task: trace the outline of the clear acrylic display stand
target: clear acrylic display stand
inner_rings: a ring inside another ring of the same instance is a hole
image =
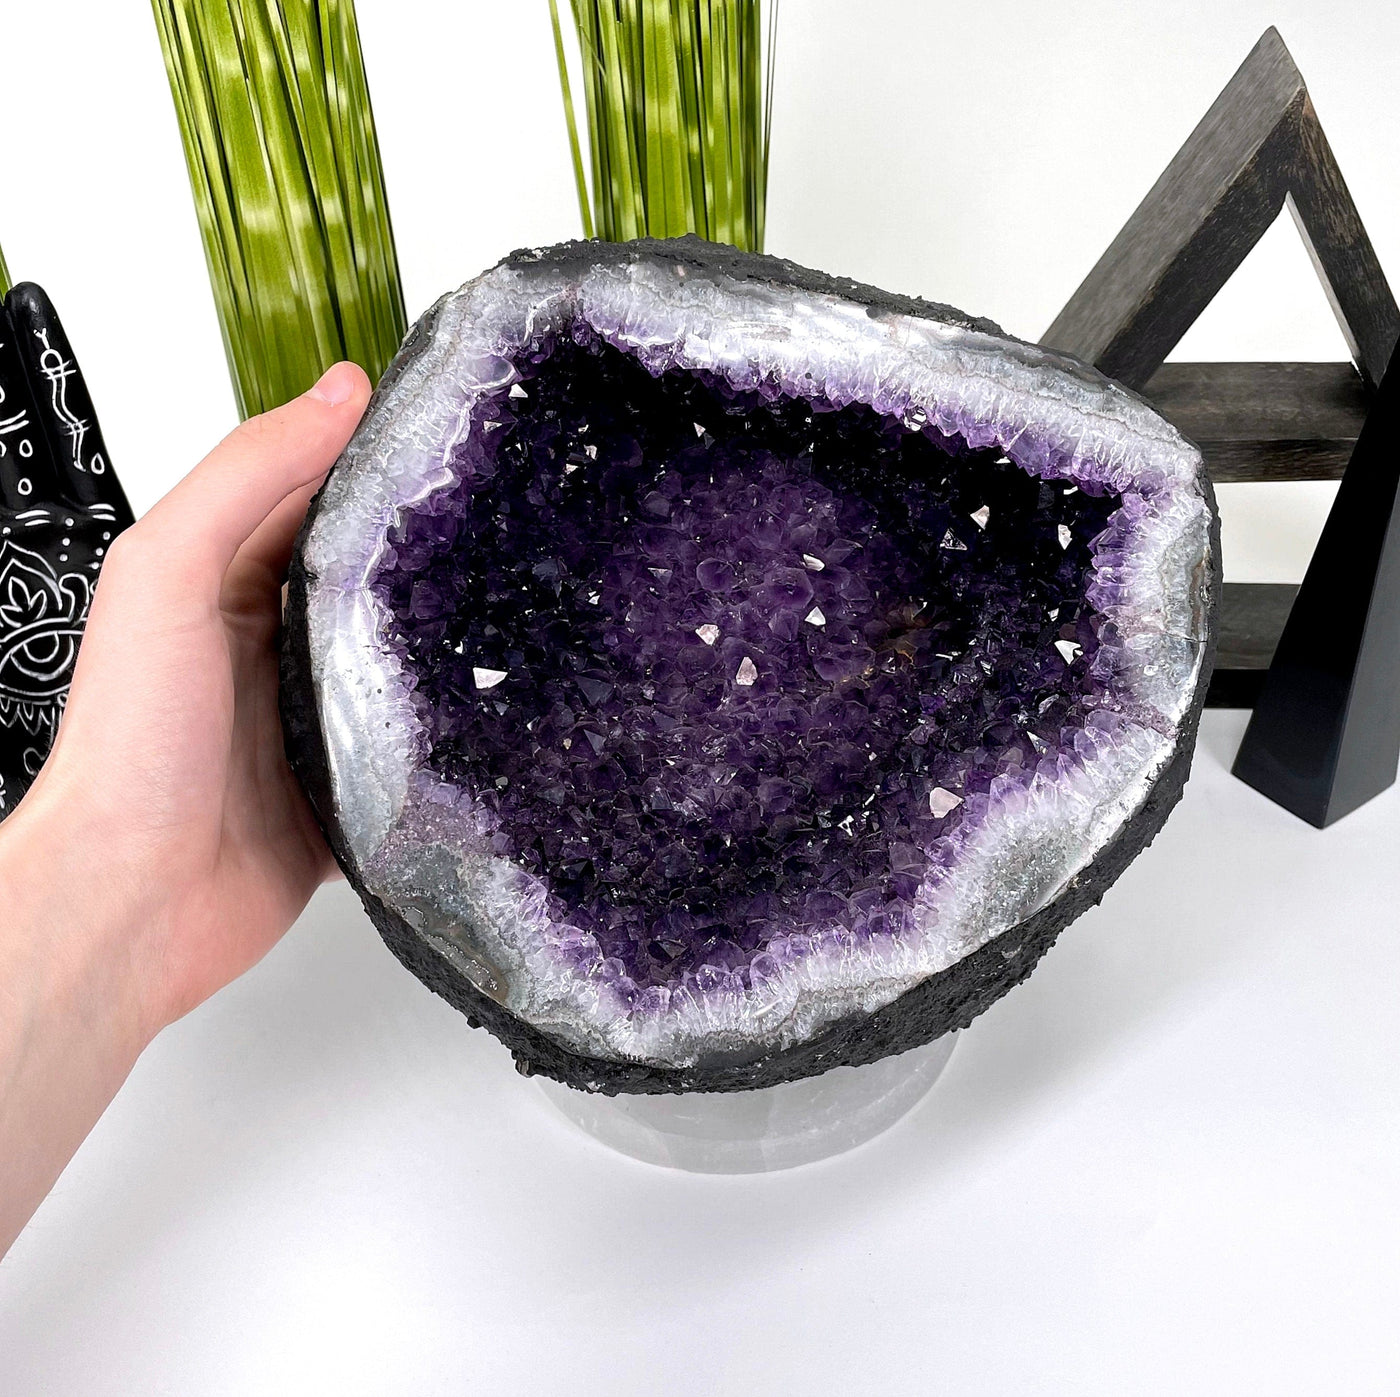
[[[547,1100],[583,1131],[618,1152],[646,1162],[698,1173],[737,1174],[777,1171],[842,1154],[886,1131],[923,1099],[943,1071],[954,1048],[955,1035],[949,1034],[923,1047],[861,1067],[839,1067],[812,1078],[747,1092],[604,1096],[578,1091],[541,1077],[539,1083]]]

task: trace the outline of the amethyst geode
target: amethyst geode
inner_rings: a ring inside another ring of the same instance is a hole
[[[1141,400],[1072,359],[1004,337],[988,322],[687,238],[521,252],[437,304],[412,332],[309,516],[292,572],[283,690],[289,750],[343,866],[391,948],[422,979],[509,1044],[523,1068],[600,1091],[724,1090],[761,1086],[906,1049],[966,1023],[1014,984],[1156,833],[1184,782],[1208,672],[1217,575],[1214,507],[1199,454]]]

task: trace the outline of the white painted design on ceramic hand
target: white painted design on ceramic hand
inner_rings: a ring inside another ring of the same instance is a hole
[[[0,728],[20,730],[51,742],[71,682],[72,672],[92,596],[92,579],[79,572],[59,574],[44,557],[7,539],[0,539]],[[25,751],[25,766],[36,770],[43,753],[31,748]]]
[[[71,466],[78,471],[102,474],[106,467],[100,454],[95,454],[91,462],[86,464],[83,460],[83,444],[91,424],[76,415],[67,402],[68,381],[77,373],[76,363],[66,359],[49,345],[47,330],[36,330],[35,336],[43,346],[39,359],[39,368],[49,383],[52,407],[70,440]]]
[[[22,460],[30,460],[35,452],[31,434],[32,424],[28,416],[26,405],[22,403],[18,411],[8,416],[0,416],[0,461],[9,454],[10,447],[6,437],[18,436],[14,453]],[[33,479],[26,475],[19,475],[16,480],[17,491],[23,497],[29,497],[33,491]],[[7,397],[4,387],[0,384],[0,411],[4,408]],[[0,341],[0,349],[4,349],[4,343]]]

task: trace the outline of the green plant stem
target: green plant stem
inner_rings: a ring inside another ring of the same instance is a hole
[[[585,237],[591,239],[594,235],[592,218],[588,197],[587,182],[582,159],[575,112],[563,38],[556,0],[549,0],[552,28],[579,206]]]
[[[757,251],[764,245],[778,0],[603,0],[569,0],[581,54],[592,191],[591,218],[577,121],[555,0],[549,0],[573,163],[585,233],[617,241],[646,235],[664,237],[690,232]]]
[[[377,379],[396,350],[406,327],[399,271],[353,0],[152,0],[185,151],[207,262],[239,410],[246,417],[292,399],[338,359],[351,358]]]

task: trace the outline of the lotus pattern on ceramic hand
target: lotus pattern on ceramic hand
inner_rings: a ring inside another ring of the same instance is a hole
[[[92,579],[81,572],[59,573],[44,557],[9,540],[0,540],[0,727],[16,729],[51,740],[67,694],[92,594]]]

